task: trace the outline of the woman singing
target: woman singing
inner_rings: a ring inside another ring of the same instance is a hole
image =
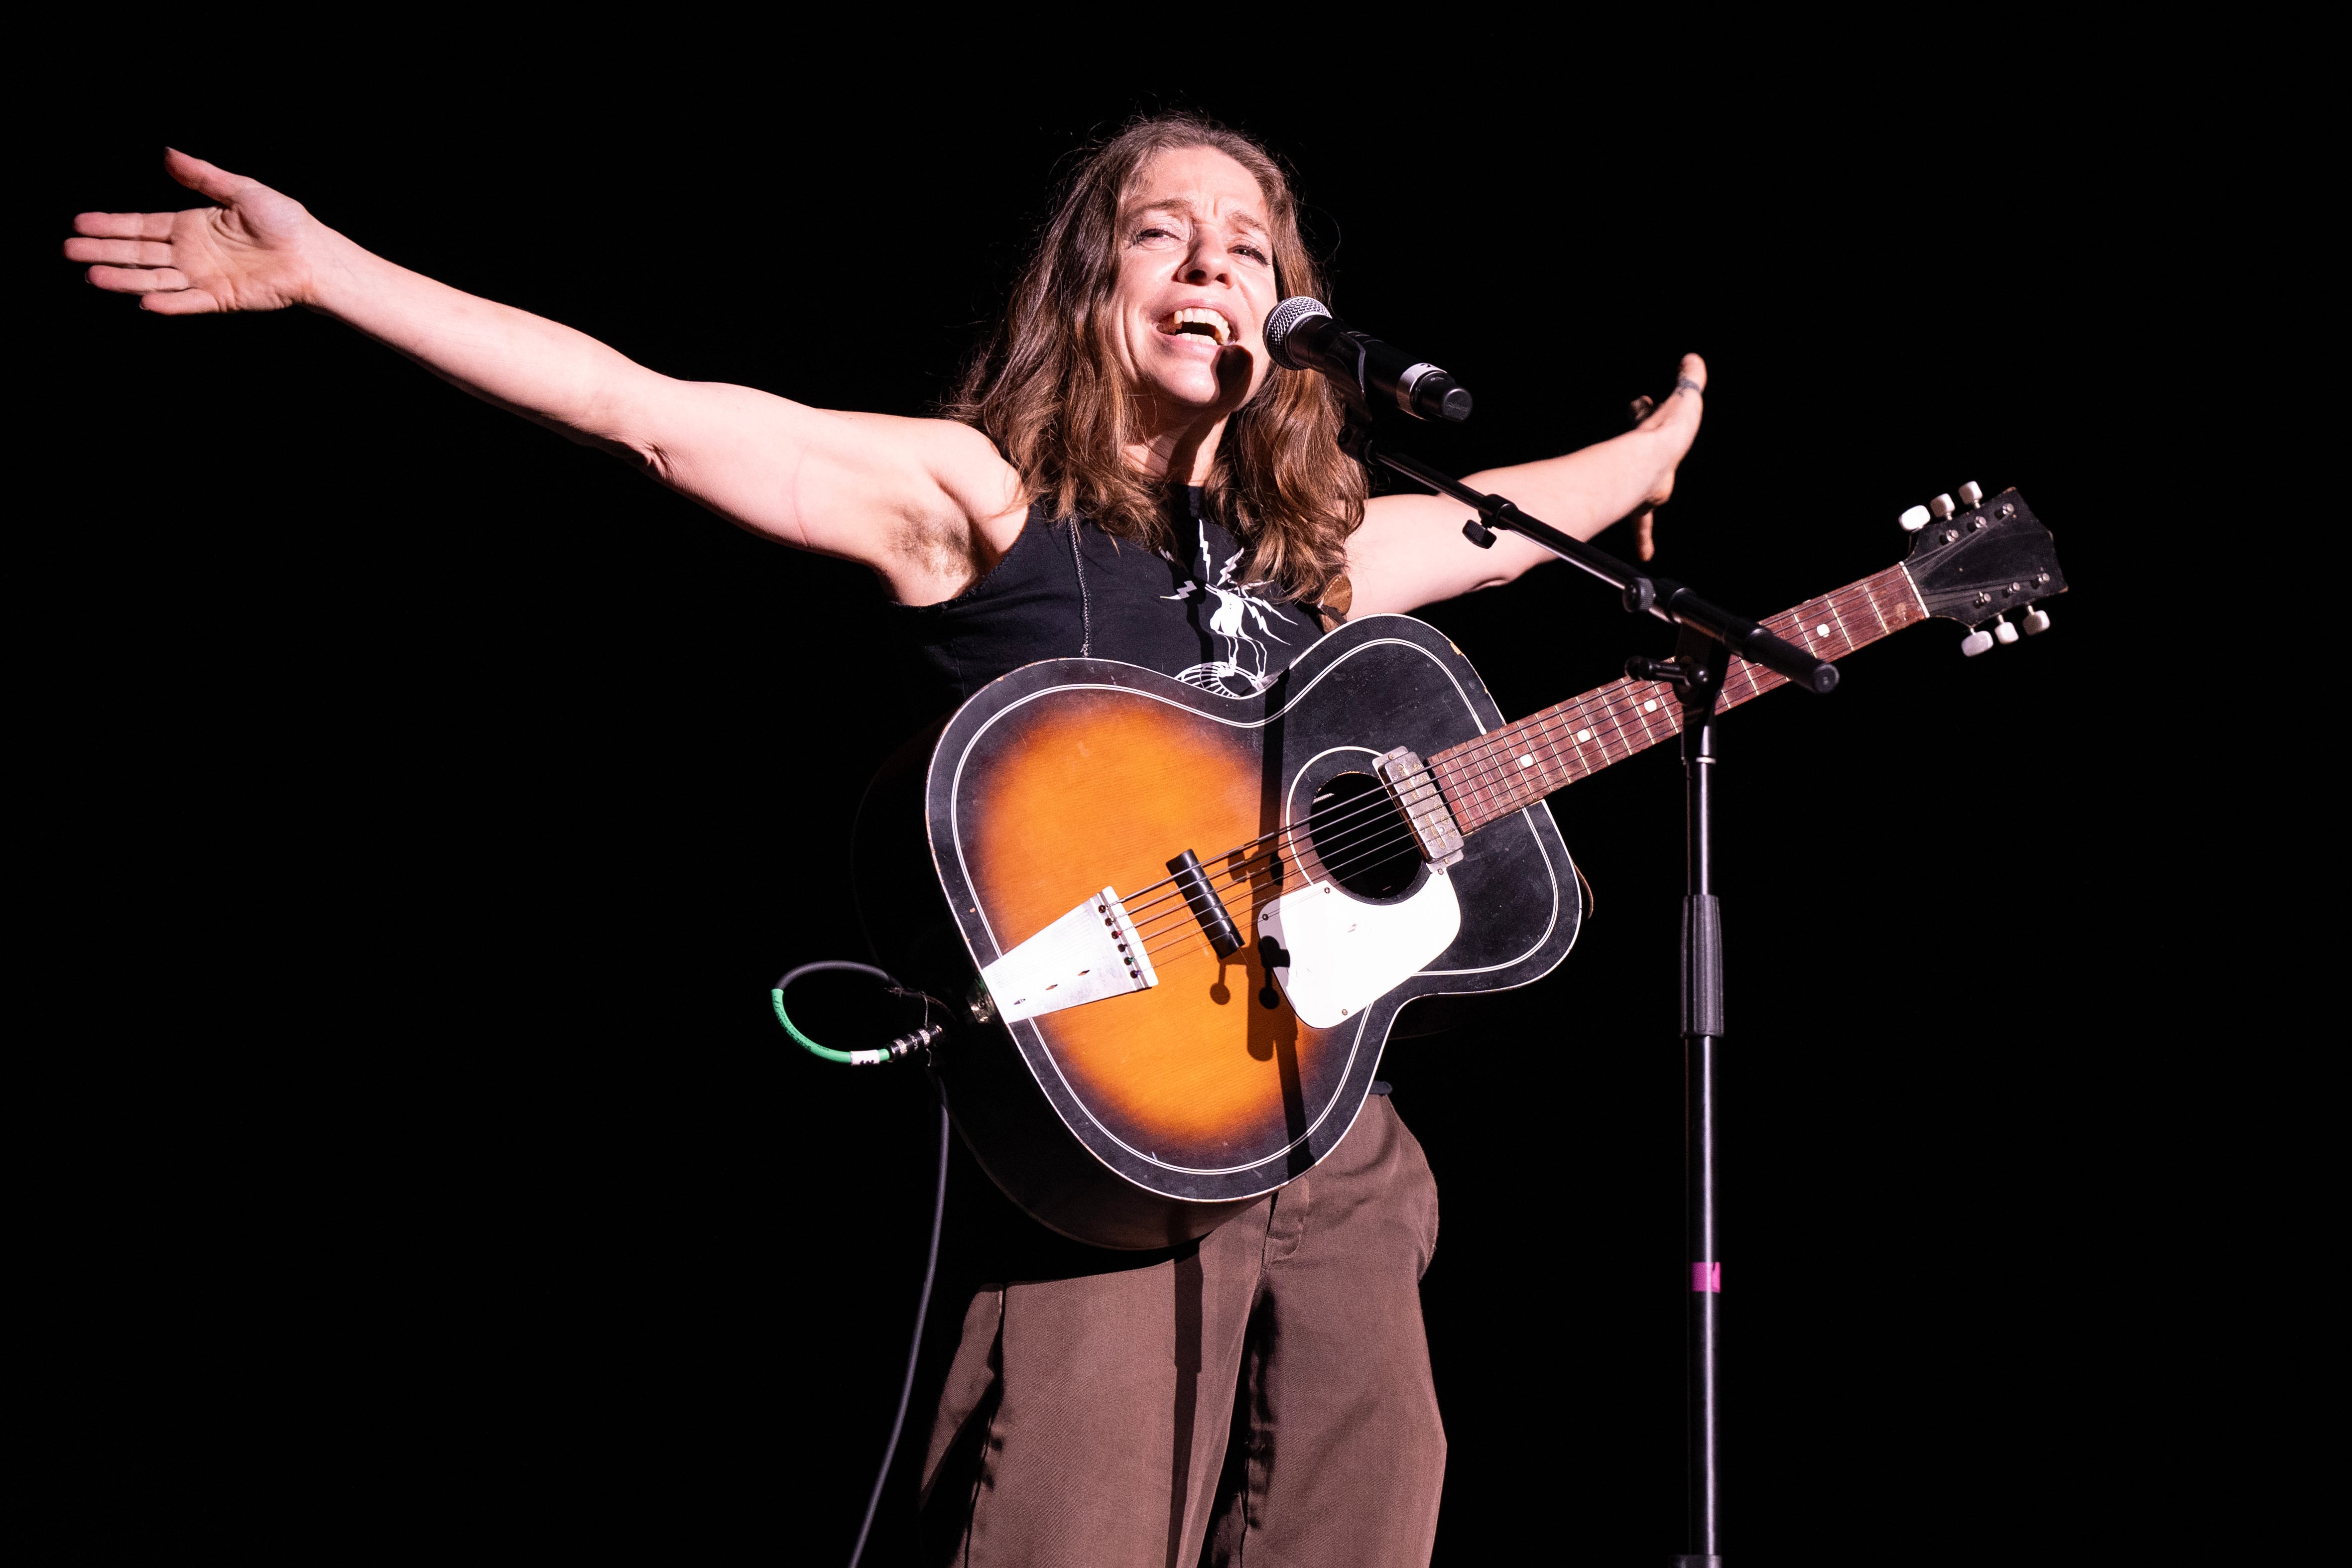
[[[751,533],[868,566],[887,591],[929,711],[945,710],[1020,664],[1080,653],[1149,666],[1209,689],[1250,695],[1340,618],[1414,608],[1510,580],[1548,557],[1514,534],[1482,551],[1463,539],[1459,505],[1412,494],[1367,499],[1363,471],[1339,453],[1340,397],[1322,377],[1271,365],[1261,324],[1282,297],[1323,292],[1284,173],[1255,141],[1195,116],[1144,119],[1089,153],[1070,175],[992,340],[940,418],[821,410],[743,386],[673,381],[562,325],[455,290],[368,252],[277,191],[173,152],[168,172],[213,204],[174,214],[82,214],[66,248],[96,285],[164,315],[309,307],[341,319],[479,397],[614,453]],[[924,1553],[974,1563],[1082,1568],[1205,1562],[1349,1565],[1425,1563],[1433,1544],[1444,1453],[1417,1296],[1437,1233],[1436,1190],[1417,1142],[1381,1096],[1327,1159],[1196,1244],[1166,1255],[1094,1253],[1008,1213],[978,1285],[937,1306],[961,1331],[919,1461]],[[1675,392],[1633,431],[1571,454],[1469,476],[1583,538],[1664,503],[1700,423],[1705,366],[1685,357]]]

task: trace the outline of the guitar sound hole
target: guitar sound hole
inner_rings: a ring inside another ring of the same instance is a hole
[[[1377,779],[1362,772],[1342,772],[1323,784],[1313,798],[1307,825],[1308,838],[1325,874],[1349,891],[1363,897],[1377,899],[1394,897],[1412,886],[1423,864],[1412,832]]]

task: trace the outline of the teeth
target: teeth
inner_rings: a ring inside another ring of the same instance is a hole
[[[1233,335],[1232,326],[1219,311],[1202,308],[1187,308],[1174,312],[1172,324],[1176,331],[1181,332],[1187,324],[1205,325],[1211,328],[1215,342],[1222,347],[1230,344]]]

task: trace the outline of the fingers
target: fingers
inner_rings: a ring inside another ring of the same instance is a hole
[[[65,241],[65,254],[68,259],[79,262],[144,267],[168,267],[173,263],[173,251],[169,244],[147,240],[121,240],[79,237]]]
[[[1645,504],[1633,517],[1637,559],[1647,562],[1654,558],[1654,508],[1671,497],[1676,467],[1696,433],[1702,414],[1703,395],[1706,381],[1706,368],[1700,355],[1685,354],[1679,364],[1675,390],[1662,402],[1643,394],[1633,399],[1629,407],[1629,419],[1637,432],[1663,434],[1669,450],[1664,456],[1663,470]]]
[[[232,204],[253,182],[173,149],[166,148],[165,170],[175,181],[217,202]]]
[[[206,313],[220,311],[224,307],[216,297],[205,290],[189,288],[183,291],[151,293],[141,300],[141,309],[153,313],[172,315]]]
[[[175,268],[136,268],[99,266],[88,269],[87,280],[95,287],[107,291],[146,294],[184,290],[190,287],[186,275]]]
[[[93,237],[162,240],[170,238],[176,214],[165,213],[136,214],[93,213],[79,214],[73,222],[76,235]]]

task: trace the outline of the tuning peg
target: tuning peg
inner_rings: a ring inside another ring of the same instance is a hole
[[[1990,649],[1994,644],[1994,637],[1989,631],[1976,630],[1965,637],[1960,646],[1964,657],[1974,657]]]
[[[2021,617],[2021,623],[2025,635],[2035,635],[2050,628],[2051,619],[2047,612],[2030,607]]]
[[[2004,645],[2012,644],[2018,641],[2019,633],[2017,627],[2007,622],[2004,616],[1996,616],[1995,622],[1990,630],[1995,641]]]
[[[1958,487],[1958,494],[1959,504],[1962,508],[1975,508],[1983,499],[1983,491],[1974,481],[1965,483]]]
[[[1926,506],[1913,506],[1899,515],[1898,523],[1905,532],[1915,533],[1926,527],[1932,517]]]
[[[1927,508],[1934,518],[1938,521],[1948,519],[1956,510],[1952,496],[1944,493],[1933,498],[1927,505]]]

